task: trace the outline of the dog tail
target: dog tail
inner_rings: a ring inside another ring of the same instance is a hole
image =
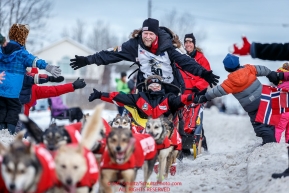
[[[23,114],[19,114],[19,119],[25,126],[25,127],[30,135],[35,141],[37,143],[42,143],[43,141],[43,132],[41,128],[39,128],[39,126],[33,121],[28,117],[27,116]]]
[[[82,139],[80,144],[88,149],[92,149],[96,142],[102,139],[101,130],[103,126],[102,122],[102,118],[101,115],[104,107],[104,103],[103,103],[96,106],[92,115],[91,116],[87,121],[81,133]]]

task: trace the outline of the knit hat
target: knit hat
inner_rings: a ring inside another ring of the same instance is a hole
[[[144,20],[142,28],[142,31],[151,31],[157,35],[158,35],[159,25],[159,21],[155,19],[151,18],[147,18],[149,19]]]
[[[239,57],[236,56],[232,54],[228,53],[224,59],[223,62],[225,69],[228,69],[232,71],[233,70],[237,69],[240,65],[239,61]]]
[[[196,41],[195,37],[193,33],[189,33],[191,34],[186,34],[184,40],[184,44],[186,41],[190,41],[194,43],[194,45],[196,45]]]
[[[2,35],[1,33],[0,35],[0,46],[3,45],[6,40],[7,39],[3,36]]]
[[[121,78],[126,77],[127,76],[126,72],[121,72]]]
[[[12,40],[16,41],[17,42],[23,46],[25,45],[26,41],[29,31],[29,27],[28,25],[18,24],[13,24],[9,31],[9,39]]]

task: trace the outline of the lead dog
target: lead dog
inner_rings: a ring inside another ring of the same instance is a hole
[[[113,128],[109,135],[107,139],[107,149],[105,150],[101,164],[101,182],[100,180],[101,187],[100,192],[112,192],[111,185],[115,182],[119,183],[125,186],[125,192],[133,192],[133,184],[137,173],[137,169],[143,166],[144,176],[144,187],[153,170],[154,165],[157,157],[156,145],[154,139],[150,135],[146,134],[132,134],[131,130],[125,129]]]

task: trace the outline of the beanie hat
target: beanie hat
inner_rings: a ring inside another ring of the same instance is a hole
[[[191,34],[186,34],[184,40],[184,44],[186,41],[190,41],[194,43],[194,45],[196,45],[196,41],[195,37],[193,33],[189,33]]]
[[[159,25],[159,21],[155,19],[151,18],[147,18],[149,19],[144,20],[142,28],[142,31],[151,31],[157,35],[158,35]]]
[[[121,78],[126,77],[127,76],[126,72],[121,72]]]
[[[18,24],[13,24],[10,29],[9,32],[9,39],[12,40],[16,41],[17,42],[23,46],[25,45],[26,41],[29,31],[29,27],[28,25]]]
[[[240,66],[239,61],[239,57],[236,56],[232,54],[228,53],[224,59],[223,62],[225,69],[235,70],[236,69]]]
[[[0,35],[0,45],[3,45],[6,40],[7,39],[3,36],[2,35],[1,33]]]

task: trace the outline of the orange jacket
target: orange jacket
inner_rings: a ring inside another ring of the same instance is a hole
[[[257,71],[254,65],[244,65],[244,68],[237,70],[236,71],[229,74],[227,79],[221,84],[221,86],[225,91],[228,94],[232,93],[233,94],[238,93],[244,90],[250,86],[257,78]]]

